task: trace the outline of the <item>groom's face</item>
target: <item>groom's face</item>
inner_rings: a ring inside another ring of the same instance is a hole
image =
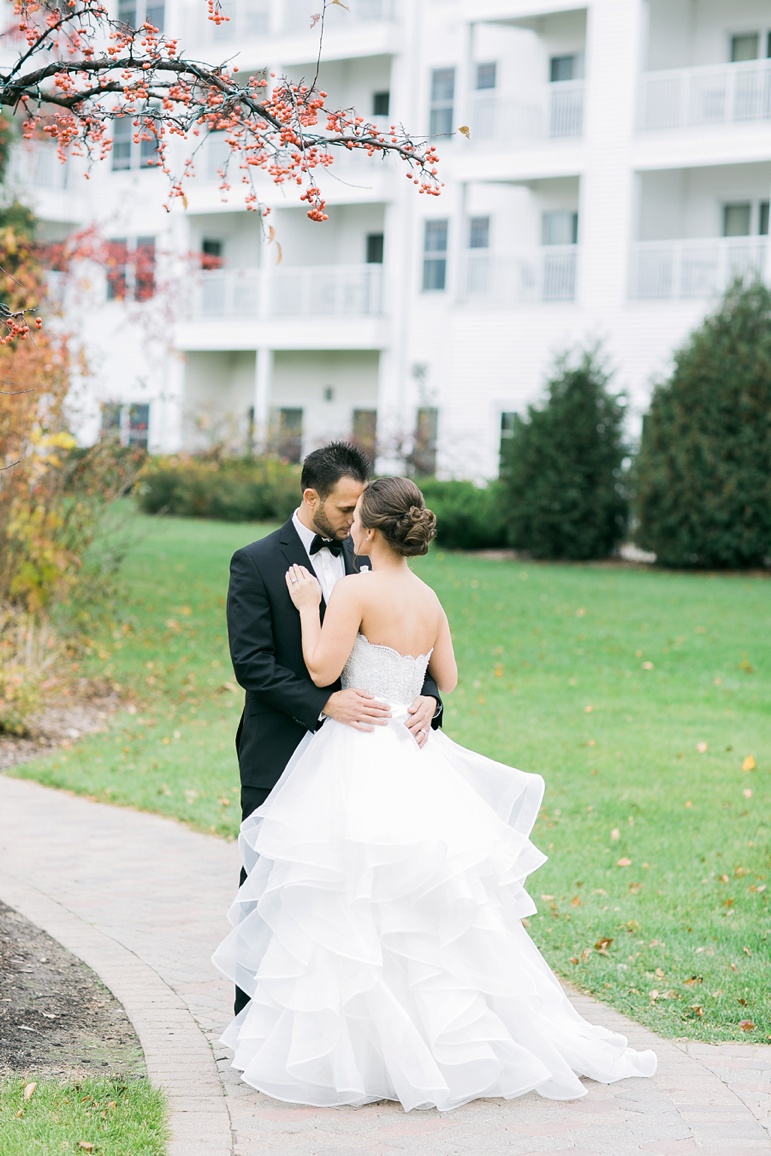
[[[312,509],[312,516],[315,530],[324,537],[342,540],[349,536],[357,502],[364,488],[364,484],[354,478],[343,477],[336,484],[330,493],[322,500],[315,491],[305,491],[308,495],[313,494]]]

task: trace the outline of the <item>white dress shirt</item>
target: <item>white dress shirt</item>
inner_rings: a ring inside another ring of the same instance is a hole
[[[311,557],[310,550],[316,532],[309,529],[299,520],[298,511],[294,512],[292,521],[308,556],[310,566],[320,583],[324,600],[328,604],[334,586],[345,574],[345,565],[342,553],[336,557],[328,548],[322,548]]]

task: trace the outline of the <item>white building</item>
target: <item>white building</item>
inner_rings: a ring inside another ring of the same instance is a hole
[[[228,201],[219,189],[223,152],[212,139],[201,150],[186,209],[164,212],[165,178],[142,164],[141,148],[124,141],[86,184],[72,165],[62,169],[46,151],[22,149],[13,171],[53,237],[93,219],[132,247],[156,245],[159,294],[139,307],[112,301],[105,276],[91,278],[89,307],[79,309],[95,372],[82,433],[91,438],[105,419],[122,422],[125,437],[142,440],[147,423],[151,450],[193,449],[219,437],[241,446],[270,443],[297,457],[329,437],[355,435],[367,445],[377,433],[382,463],[418,430],[424,462],[444,475],[493,477],[511,416],[537,398],[554,354],[569,346],[601,338],[637,415],[645,410],[655,376],[667,370],[672,352],[737,272],[769,274],[768,240],[771,187],[771,7],[767,0],[351,0],[329,9],[320,82],[333,103],[385,124],[402,122],[413,134],[437,135],[444,189],[440,198],[419,197],[398,161],[343,154],[323,177],[330,221],[315,225],[294,196],[263,179],[260,188],[281,248],[264,243],[257,217],[244,208],[236,174]],[[313,77],[318,40],[309,23],[315,0],[223,0],[231,21],[217,28],[206,21],[204,0],[166,0],[162,26],[200,60],[236,57],[240,70]],[[122,15],[158,18],[161,0],[121,0]],[[199,253],[222,259],[222,268],[201,271]],[[126,297],[137,295],[127,261]]]

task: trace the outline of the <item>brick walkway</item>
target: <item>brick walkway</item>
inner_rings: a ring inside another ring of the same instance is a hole
[[[653,1080],[633,1079],[609,1087],[590,1083],[587,1098],[564,1104],[531,1095],[511,1102],[479,1101],[450,1113],[403,1113],[397,1105],[382,1103],[359,1109],[321,1110],[280,1104],[241,1084],[216,1040],[229,1016],[231,992],[210,966],[210,954],[226,930],[225,911],[232,897],[237,868],[237,847],[159,817],[103,805],[0,775],[0,898],[50,933],[93,968],[124,1005],[139,1034],[152,1082],[167,1089],[171,1111],[171,1156],[344,1156],[350,1152],[378,1156],[405,1153],[436,1156],[563,1154],[567,1156],[760,1156],[771,1151],[771,1046],[734,1044],[717,1046],[663,1041],[611,1010],[578,995],[574,1002],[585,1017],[627,1034],[636,1047],[653,1047],[659,1055],[659,1072]]]

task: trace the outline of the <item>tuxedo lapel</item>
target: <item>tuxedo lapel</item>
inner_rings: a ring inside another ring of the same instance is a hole
[[[343,543],[342,555],[343,555],[346,576],[356,573],[355,556],[352,541],[349,536]]]
[[[291,518],[281,529],[279,537],[282,552],[287,562],[287,568],[291,565],[299,565],[315,573],[313,565],[295,528]],[[320,615],[322,622],[326,608],[326,603],[322,592],[320,608]]]

